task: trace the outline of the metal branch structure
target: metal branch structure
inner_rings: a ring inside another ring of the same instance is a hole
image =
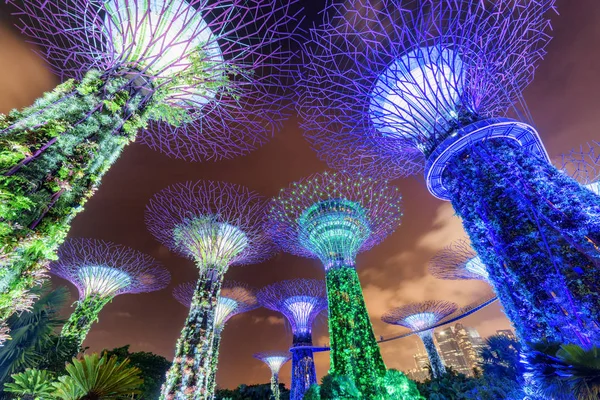
[[[467,280],[474,279],[489,282],[489,276],[485,266],[477,254],[472,248],[468,240],[463,239],[455,242],[438,253],[430,260],[428,270],[435,278],[450,280]]]
[[[245,187],[224,182],[198,181],[171,185],[153,196],[146,207],[145,219],[148,230],[164,245],[173,251],[194,260],[200,274],[186,323],[177,344],[175,357],[162,392],[162,399],[207,399],[212,393],[206,393],[207,383],[212,374],[214,337],[217,330],[216,311],[224,275],[231,265],[243,265],[261,262],[272,255],[274,249],[264,228],[266,221],[266,199]]]
[[[293,335],[293,341],[291,350],[292,356],[292,375],[290,400],[302,400],[306,392],[312,384],[317,384],[317,379],[314,361],[312,335],[312,327],[315,320],[327,307],[327,289],[324,281],[312,279],[296,279],[282,281],[265,287],[258,292],[257,297],[261,306],[279,312],[285,316],[291,327]]]
[[[271,387],[273,398],[275,400],[280,400],[279,377],[279,372],[282,366],[290,360],[292,356],[289,352],[279,351],[270,351],[268,352],[255,353],[253,357],[265,363],[270,368],[271,372]]]
[[[170,156],[192,161],[215,160],[243,155],[265,143],[278,131],[289,112],[289,94],[286,90],[292,75],[295,53],[290,49],[297,20],[296,0],[101,0],[8,0],[23,34],[28,36],[64,82],[26,109],[0,116],[0,146],[8,152],[0,161],[0,194],[10,206],[0,214],[0,320],[5,319],[25,301],[28,289],[43,277],[42,272],[66,236],[72,219],[94,193],[104,175],[128,143],[137,140]]]
[[[118,295],[144,293],[164,289],[170,281],[170,274],[157,260],[145,254],[124,246],[100,240],[81,238],[73,238],[65,241],[59,249],[58,254],[58,259],[50,264],[50,270],[52,274],[67,280],[77,287],[79,295],[75,310],[63,327],[61,336],[76,339],[81,346],[93,323],[98,320],[98,316],[103,307]]]
[[[531,125],[511,118],[530,120],[521,92],[532,80],[536,66],[543,57],[549,40],[550,16],[554,8],[554,0],[498,1],[462,0],[350,0],[345,2],[329,1],[322,26],[311,29],[311,40],[306,47],[306,67],[298,88],[302,93],[298,106],[308,138],[319,153],[332,167],[349,170],[362,169],[365,173],[395,177],[423,169],[428,190],[435,196],[451,202],[487,272],[507,315],[521,337],[533,342],[545,340],[587,346],[600,340],[600,283],[596,277],[600,261],[600,198],[552,166],[539,136]]]
[[[215,310],[214,324],[215,330],[212,347],[213,354],[211,364],[210,375],[207,380],[205,390],[209,394],[209,398],[214,398],[214,394],[216,387],[216,377],[221,337],[222,332],[228,320],[236,315],[250,311],[259,307],[254,290],[244,283],[233,281],[224,281],[220,293]],[[178,285],[173,290],[173,297],[186,307],[190,308],[197,288],[198,283],[194,281]]]
[[[325,172],[308,177],[283,190],[270,204],[268,232],[279,247],[285,251],[304,257],[320,259],[325,270],[328,301],[329,330],[331,346],[330,361],[330,372],[349,376],[365,397],[377,392],[377,383],[386,371],[372,328],[355,265],[356,255],[377,245],[398,226],[402,215],[400,205],[401,197],[397,188],[388,185],[387,181],[381,181],[358,174],[334,173]]]
[[[592,142],[586,146],[582,146],[578,149],[573,149],[568,153],[562,155],[560,169],[567,174],[593,192],[597,195],[600,195],[600,142]]]
[[[445,301],[428,301],[420,303],[414,303],[401,307],[392,309],[385,313],[381,318],[383,322],[390,324],[403,326],[418,332],[417,334],[421,339],[427,352],[429,359],[433,377],[438,377],[445,373],[445,368],[435,346],[433,336],[433,327],[439,322],[454,313],[459,308],[456,304]]]

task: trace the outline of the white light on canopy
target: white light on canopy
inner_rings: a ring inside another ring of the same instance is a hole
[[[294,296],[285,300],[284,303],[290,312],[294,317],[296,328],[301,332],[310,332],[309,321],[314,308],[314,303],[313,298],[306,296]]]
[[[227,265],[248,246],[248,240],[246,234],[238,228],[227,223],[216,222],[212,217],[202,217],[186,222],[175,228],[174,233],[175,238],[180,246],[185,246],[193,257],[204,266],[214,267]]]
[[[267,364],[271,370],[273,374],[278,374],[278,373],[284,363],[285,364],[289,359],[289,357],[281,356],[272,356],[270,357],[269,357],[264,360]]]
[[[78,269],[78,277],[81,283],[85,298],[91,295],[110,296],[115,295],[117,291],[130,285],[131,281],[131,277],[125,272],[115,268],[104,266],[85,266]]]
[[[238,306],[238,301],[225,297],[219,297],[215,311],[215,326],[219,331],[223,328],[225,323],[229,318],[233,312],[235,312]]]
[[[484,265],[479,257],[475,257],[468,260],[465,264],[465,269],[470,272],[474,274],[478,275],[482,277],[486,280],[488,280],[489,276],[489,275],[486,269],[486,266]]]
[[[110,42],[114,52],[122,57],[122,61],[139,70],[158,77],[168,77],[176,75],[190,67],[190,57],[199,47],[205,61],[210,65],[223,66],[224,59],[213,32],[197,10],[184,0],[106,0],[104,7],[107,11],[104,23],[105,34],[111,38]],[[214,92],[207,90],[201,92],[189,88],[177,97],[183,102],[192,100],[196,105],[206,103],[214,96]],[[214,73],[216,80],[223,73],[222,69],[216,67]]]
[[[448,127],[447,121],[456,117],[456,108],[464,87],[464,78],[463,63],[459,56],[449,49],[434,46],[417,49],[392,62],[379,77],[371,94],[370,115],[375,128],[383,135],[401,139],[413,139],[430,136],[433,130]]]
[[[412,329],[416,331],[429,328],[434,325],[437,321],[437,317],[435,313],[426,312],[424,313],[420,313],[408,316],[404,319],[405,323],[412,327]]]
[[[600,181],[597,181],[590,184],[585,185],[585,187],[594,192],[595,194],[600,195]]]

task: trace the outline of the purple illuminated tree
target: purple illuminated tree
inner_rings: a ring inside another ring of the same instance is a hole
[[[471,279],[482,280],[488,282],[488,274],[485,266],[479,257],[472,248],[468,240],[463,239],[455,242],[441,251],[432,258],[429,263],[429,272],[437,278],[451,280],[467,280]]]
[[[0,147],[4,150],[0,162],[0,196],[7,208],[0,208],[0,320],[5,319],[21,305],[28,289],[44,276],[40,274],[66,236],[72,219],[94,193],[102,178],[126,145],[136,139],[171,156],[191,161],[214,160],[245,154],[266,142],[279,128],[287,113],[288,97],[285,91],[293,55],[288,49],[295,23],[294,0],[283,2],[276,0],[100,0],[9,0],[21,30],[39,47],[39,51],[64,82],[28,108],[0,116]]]
[[[215,310],[214,325],[215,332],[212,347],[213,354],[211,367],[208,378],[206,382],[205,389],[209,394],[210,398],[214,398],[214,393],[216,386],[216,377],[220,343],[221,339],[221,334],[228,320],[234,316],[255,309],[259,307],[254,290],[244,283],[232,281],[225,281],[222,286]],[[177,286],[173,289],[173,296],[183,305],[190,308],[196,288],[198,282],[188,282]]]
[[[279,282],[265,287],[258,292],[257,297],[260,304],[264,307],[279,312],[285,316],[291,327],[293,335],[293,341],[291,350],[292,358],[291,400],[302,400],[306,392],[312,384],[317,384],[317,379],[314,361],[312,337],[312,326],[317,316],[327,308],[327,294],[325,282],[312,279],[293,279]]]
[[[280,398],[279,380],[278,378],[281,367],[287,362],[291,359],[291,354],[286,351],[271,351],[267,352],[255,353],[253,357],[265,363],[270,368],[271,372],[271,387],[273,398],[275,400],[279,400]]]
[[[391,309],[382,316],[382,321],[391,324],[404,326],[414,331],[421,339],[427,352],[430,363],[431,371],[433,377],[438,377],[445,372],[445,368],[435,346],[433,336],[433,326],[448,316],[454,313],[458,308],[456,304],[445,301],[426,301],[421,303],[413,303],[402,307]]]
[[[128,293],[132,294],[156,291],[163,289],[167,286],[170,280],[170,274],[158,261],[147,255],[127,247],[109,242],[92,239],[67,239],[58,250],[58,260],[51,263],[49,268],[51,273],[69,281],[77,287],[79,295],[75,310],[63,327],[61,336],[75,339],[81,345],[85,339],[93,323],[98,320],[98,316],[103,307],[116,296]]]
[[[215,315],[224,275],[230,266],[257,263],[271,256],[273,247],[263,228],[266,221],[266,202],[262,196],[242,186],[221,182],[200,181],[175,184],[154,195],[147,206],[145,218],[148,229],[159,241],[172,250],[194,261],[200,274],[186,323],[177,344],[175,357],[163,389],[161,399],[205,399],[212,394],[204,392],[213,362],[213,343],[216,330]]]
[[[330,360],[330,373],[349,376],[364,396],[376,396],[380,379],[386,374],[386,368],[380,353],[365,304],[359,278],[355,268],[355,258],[358,253],[369,249],[378,244],[398,226],[401,216],[400,203],[401,197],[397,188],[388,185],[386,181],[378,181],[358,174],[334,173],[323,173],[314,175],[291,185],[272,200],[269,212],[269,233],[278,246],[285,251],[304,257],[320,259],[325,270],[328,301],[329,331],[331,345]]]
[[[306,72],[298,84],[303,92],[299,105],[308,137],[321,156],[335,168],[362,169],[368,173],[394,177],[424,170],[427,187],[435,197],[451,201],[489,275],[489,279],[520,337],[533,341],[545,340],[588,345],[600,339],[600,281],[596,278],[600,260],[600,198],[552,166],[540,138],[532,125],[509,118],[529,116],[521,94],[529,83],[549,41],[549,15],[554,6],[554,0],[540,0],[528,2],[464,0],[382,0],[373,2],[352,0],[328,5],[323,26],[312,30],[312,40],[307,46]]]

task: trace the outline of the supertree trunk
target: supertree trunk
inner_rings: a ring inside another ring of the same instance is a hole
[[[55,257],[54,253],[66,236],[71,221],[95,190],[104,174],[119,155],[126,144],[133,140],[137,126],[123,122],[142,107],[141,96],[133,95],[123,78],[107,79],[98,72],[90,71],[81,82],[67,81],[23,111],[14,111],[6,116],[0,115],[0,146],[3,150],[0,160],[0,194],[6,207],[0,208],[0,247],[6,257],[0,260],[0,320],[8,317],[15,309],[27,290],[38,280],[47,260]]]
[[[103,307],[112,300],[112,296],[95,296],[93,295],[77,302],[76,308],[68,320],[64,325],[61,332],[61,336],[67,338],[72,338],[76,340],[78,345],[82,344],[91,328],[92,324],[98,320],[98,316]]]
[[[428,355],[431,370],[432,378],[438,377],[442,375],[446,372],[445,368],[437,350],[434,343],[432,330],[421,334],[419,334]]]
[[[600,198],[543,160],[512,144],[497,140],[474,145],[462,156],[456,157],[448,168],[445,181],[453,194],[452,203],[472,241],[474,247],[487,267],[491,281],[507,313],[521,338],[530,341],[545,340],[586,345],[600,340],[600,284],[597,279],[597,271],[600,266],[600,253],[597,248],[600,240]]]
[[[306,392],[312,384],[317,384],[316,372],[312,347],[312,343],[309,344],[303,343],[304,347],[301,345],[291,350],[292,354],[292,375],[290,400],[302,400]]]
[[[271,381],[271,386],[272,396],[273,400],[280,400],[280,394],[279,385],[278,374],[272,374]]]
[[[326,273],[326,280],[329,310],[329,330],[331,345],[331,361],[330,372],[351,377],[365,398],[370,398],[376,395],[378,383],[387,371],[373,332],[372,325],[365,304],[357,272],[353,266],[333,266]]]
[[[216,376],[218,368],[218,364],[219,352],[221,337],[221,330],[217,330],[214,335],[212,349],[212,355],[210,359],[210,364],[208,373],[206,379],[206,392],[208,395],[208,399],[215,399],[216,381]]]
[[[204,400],[209,398],[205,385],[210,372],[211,360],[213,356],[213,345],[215,334],[214,318],[215,310],[220,292],[223,278],[223,272],[216,269],[208,269],[202,271],[195,294],[192,300],[189,313],[185,326],[177,343],[175,356],[172,367],[167,373],[166,381],[162,389],[161,399],[185,399]]]

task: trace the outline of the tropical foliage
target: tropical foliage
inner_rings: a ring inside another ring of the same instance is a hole
[[[600,393],[600,349],[596,347],[585,349],[576,345],[561,345],[549,343],[529,344],[523,353],[523,362],[525,366],[525,376],[528,394],[547,399],[557,399],[598,400]]]
[[[46,369],[60,373],[64,368],[65,361],[69,360],[73,355],[77,354],[77,347],[68,341],[60,339],[55,333],[56,329],[61,326],[64,321],[58,317],[58,311],[66,302],[68,298],[68,291],[63,287],[53,290],[49,290],[49,285],[45,285],[40,289],[35,289],[34,294],[41,294],[41,296],[30,311],[17,315],[12,315],[7,322],[11,330],[12,339],[6,342],[0,349],[0,385],[10,380],[10,375],[24,371],[28,368]]]
[[[143,376],[144,382],[140,388],[141,393],[140,396],[143,399],[157,399],[160,394],[160,389],[165,380],[165,376],[172,363],[165,358],[149,352],[129,352],[129,345],[103,352],[106,357],[116,356],[119,361],[129,360],[129,365],[138,368]]]
[[[19,395],[23,398],[71,400],[120,399],[128,398],[140,393],[139,389],[144,382],[140,377],[140,370],[134,367],[129,366],[129,360],[125,360],[119,363],[116,356],[109,358],[105,355],[101,357],[96,354],[84,356],[81,360],[75,359],[66,366],[66,374],[55,380],[49,372],[30,369],[23,373],[13,375],[14,382],[5,385],[6,391]]]
[[[330,374],[323,377],[321,386],[312,385],[304,396],[304,400],[331,400],[354,399],[363,399],[364,397],[358,389],[350,377],[334,374]],[[420,394],[415,383],[406,377],[402,372],[392,369],[386,371],[385,376],[376,382],[377,394],[370,398],[374,400],[415,400],[424,399]]]
[[[24,372],[12,375],[13,382],[5,384],[5,392],[17,394],[24,399],[51,398],[54,392],[54,389],[51,383],[54,379],[54,378],[49,372],[32,369],[28,369]]]

